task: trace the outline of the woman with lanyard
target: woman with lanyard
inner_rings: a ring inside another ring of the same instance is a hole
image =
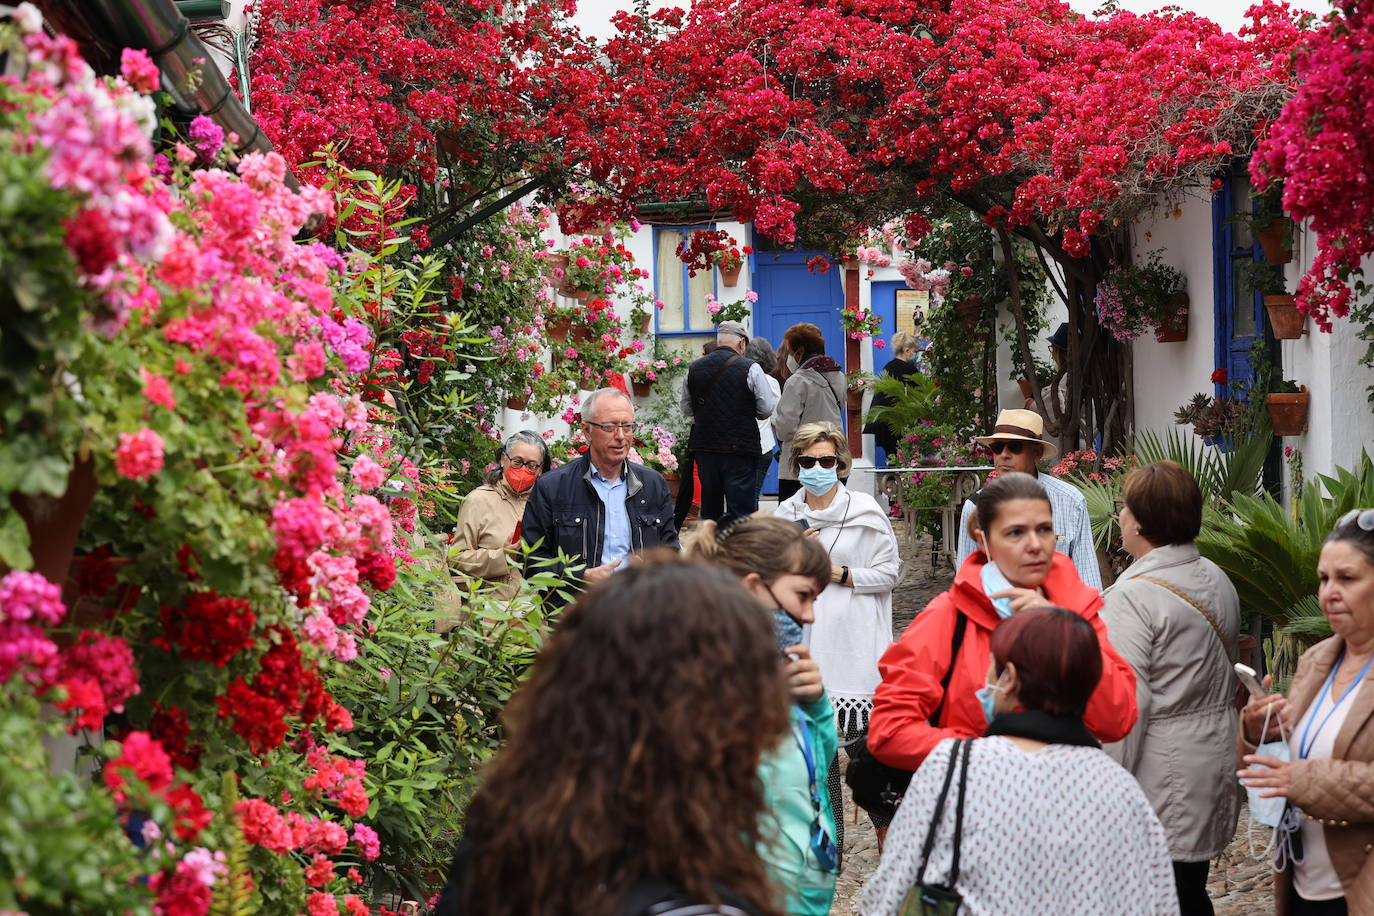
[[[1243,710],[1238,742],[1246,768],[1237,773],[1243,783],[1262,797],[1286,797],[1290,809],[1279,829],[1291,828],[1291,856],[1274,882],[1279,916],[1374,913],[1374,791],[1374,626],[1374,508],[1349,512],[1326,538],[1318,561],[1319,604],[1335,635],[1306,650],[1300,659],[1286,698],[1278,694],[1252,699]],[[1260,748],[1261,742],[1283,742],[1287,742]]]
[[[816,620],[809,635],[809,645],[830,693],[842,742],[852,742],[867,732],[875,689],[880,681],[878,662],[892,642],[892,591],[901,570],[897,542],[885,512],[870,495],[848,489],[838,478],[848,475],[852,462],[846,439],[838,427],[826,422],[800,426],[791,442],[789,456],[803,489],[779,505],[776,515],[805,526],[808,536],[815,537],[830,556],[830,583],[816,601]],[[831,796],[838,806],[841,776],[836,758],[830,770]],[[887,826],[874,820],[876,829]]]
[[[751,516],[717,527],[716,521],[703,521],[687,545],[685,555],[724,567],[736,576],[765,612],[771,612],[787,685],[793,701],[791,735],[760,761],[759,782],[763,789],[765,810],[759,828],[764,841],[759,850],[776,888],[785,896],[779,902],[790,916],[825,916],[831,908],[838,869],[838,846],[827,781],[829,763],[838,746],[833,713],[817,665],[802,642],[802,626],[815,620],[814,602],[829,580],[830,562],[822,548],[792,523],[768,516]]]

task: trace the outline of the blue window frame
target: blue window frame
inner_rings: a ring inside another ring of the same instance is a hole
[[[676,337],[701,337],[714,333],[714,323],[706,309],[706,296],[717,295],[716,270],[699,271],[695,277],[689,276],[687,267],[676,254],[678,246],[696,230],[715,228],[709,225],[654,226],[654,281],[655,295],[665,306],[655,315],[655,331],[659,336]]]
[[[1259,260],[1262,256],[1257,241],[1244,223],[1235,216],[1253,211],[1251,187],[1246,167],[1241,164],[1221,179],[1222,185],[1213,198],[1214,304],[1215,367],[1227,369],[1228,381],[1252,383],[1255,375],[1251,360],[1251,350],[1257,338],[1271,339],[1260,293],[1244,288],[1240,266]],[[1216,395],[1226,394],[1225,386],[1216,386]]]

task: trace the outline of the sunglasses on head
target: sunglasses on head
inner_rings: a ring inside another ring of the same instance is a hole
[[[1029,443],[1017,440],[997,440],[988,445],[989,450],[995,455],[1000,455],[1004,450],[1008,451],[1013,455],[1019,455],[1026,447]]]
[[[812,456],[806,456],[804,455],[797,458],[797,462],[800,467],[806,469],[811,469],[818,464],[825,469],[832,469],[838,464],[838,455]]]
[[[1356,522],[1359,528],[1365,531],[1374,531],[1374,509],[1362,509],[1356,508],[1346,513],[1337,521],[1337,528],[1342,527],[1352,522]]]

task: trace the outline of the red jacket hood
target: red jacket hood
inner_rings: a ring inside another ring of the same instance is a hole
[[[1071,559],[1064,554],[1057,552],[1053,556],[1050,571],[1041,586],[1046,597],[1056,605],[1075,612],[1090,622],[1096,616],[1102,605],[1100,593],[1080,579]],[[973,622],[986,629],[993,629],[1001,620],[982,588],[981,569],[989,562],[986,554],[980,550],[968,556],[956,575],[951,591],[959,607]]]

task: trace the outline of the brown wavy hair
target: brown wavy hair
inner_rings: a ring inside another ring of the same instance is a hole
[[[675,884],[702,901],[719,904],[721,887],[766,916],[780,916],[773,890],[757,852],[764,799],[756,774],[761,755],[776,746],[788,728],[788,698],[768,615],[728,572],[689,562],[665,551],[591,588],[564,616],[504,715],[509,740],[488,769],[466,816],[465,838],[475,848],[464,886],[464,913],[483,916],[612,916],[637,878],[651,877]]]

